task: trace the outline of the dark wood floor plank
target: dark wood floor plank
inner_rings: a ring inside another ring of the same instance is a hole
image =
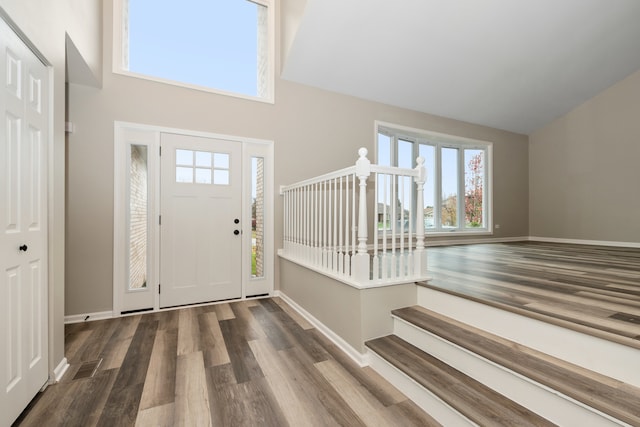
[[[262,306],[251,307],[251,311],[261,325],[275,347],[280,350],[293,347],[293,342],[299,348],[308,353],[314,363],[327,360],[329,356],[326,350],[317,342],[309,331],[305,330],[275,303],[270,300],[260,300]]]
[[[78,380],[83,382],[72,403],[65,413],[65,417],[62,422],[63,425],[72,426],[90,426],[97,425],[105,406],[109,393],[112,388],[117,376],[117,369],[98,371],[94,377]],[[43,425],[47,423],[47,420],[43,420]]]
[[[104,348],[107,344],[113,333],[117,331],[122,320],[119,317],[118,319],[108,320],[100,320],[92,322],[88,322],[88,329],[91,333],[82,346],[74,355],[72,359],[68,359],[69,363],[73,364],[85,361],[89,361],[98,359]]]
[[[231,364],[233,368],[237,383],[240,383],[263,377],[264,375],[249,346],[248,342],[243,333],[244,329],[238,319],[232,319],[219,322],[221,330],[228,353],[234,355],[231,358]]]
[[[256,319],[251,312],[252,306],[242,303],[233,303],[229,305],[232,315],[231,317],[227,316],[218,320],[224,320],[235,319],[236,321],[237,330],[244,336],[245,340],[249,341],[266,337],[262,329]]]
[[[118,328],[112,335],[107,343],[104,347],[100,355],[103,360],[100,366],[101,371],[120,367],[125,357],[141,318],[141,316],[130,316],[123,318]]]
[[[100,426],[111,426],[116,425],[123,426],[134,425],[136,420],[142,394],[159,321],[140,321],[121,367],[111,390],[98,424]]]
[[[209,383],[212,419],[214,425],[227,426],[247,427],[258,426],[273,427],[288,426],[287,421],[265,378],[260,378],[238,384],[216,382],[213,378]]]

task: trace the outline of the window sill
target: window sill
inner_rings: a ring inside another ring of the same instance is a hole
[[[145,80],[169,85],[198,91],[202,92],[209,93],[247,100],[260,102],[268,104],[275,104],[274,96],[264,97],[254,96],[232,92],[222,90],[198,85],[175,81],[158,77],[155,77],[119,69],[114,69],[112,73],[120,75]]]

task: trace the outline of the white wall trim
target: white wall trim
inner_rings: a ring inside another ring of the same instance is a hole
[[[576,239],[557,238],[545,237],[529,236],[528,240],[531,241],[544,242],[569,244],[586,245],[606,246],[617,247],[640,248],[640,242],[629,242],[607,241]]]
[[[275,290],[274,296],[279,297],[284,301],[292,308],[313,325],[317,329],[361,367],[369,366],[369,361],[367,355],[359,352],[342,338],[329,328],[280,290]]]
[[[498,243],[519,242],[531,240],[528,236],[514,237],[491,238],[473,239],[465,239],[464,236],[459,236],[459,239],[436,240],[430,240],[428,233],[425,238],[425,245],[428,247],[443,246],[454,245],[471,244],[494,243]]]
[[[53,372],[54,376],[50,384],[53,384],[59,382],[62,378],[70,366],[66,357],[64,357],[60,362]]]
[[[65,324],[82,323],[80,322],[91,321],[109,319],[115,317],[113,311],[102,311],[104,312],[99,312],[79,314],[73,315],[65,316]]]

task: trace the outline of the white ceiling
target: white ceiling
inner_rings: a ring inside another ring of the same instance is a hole
[[[533,132],[640,68],[640,0],[307,0],[307,5],[284,65],[282,78],[336,92],[446,117],[526,134]]]

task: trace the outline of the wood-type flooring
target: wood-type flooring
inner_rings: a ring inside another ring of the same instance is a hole
[[[66,355],[71,367],[61,381],[38,395],[15,425],[24,426],[272,426],[436,426],[435,421],[369,368],[361,368],[277,297],[188,308],[70,325],[66,326]]]
[[[431,287],[579,331],[640,349],[640,248],[609,247],[535,242],[518,242],[516,243],[465,245],[428,248],[428,270],[433,279],[426,286]]]

